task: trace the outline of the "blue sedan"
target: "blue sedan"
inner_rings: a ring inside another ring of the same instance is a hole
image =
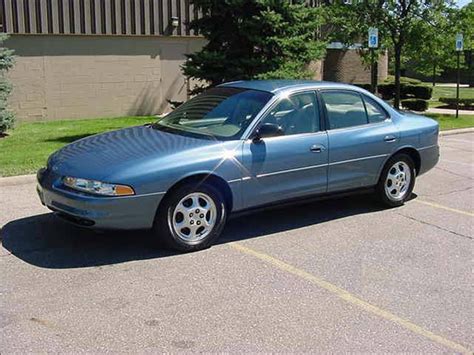
[[[230,213],[291,201],[363,190],[375,193],[381,202],[390,207],[400,206],[410,197],[417,177],[434,167],[439,158],[437,122],[422,116],[397,111],[375,96],[357,87],[342,84],[310,81],[238,81],[212,88],[188,101],[156,123],[114,131],[81,139],[59,150],[50,157],[46,167],[38,171],[38,192],[42,203],[62,217],[78,225],[100,229],[152,229],[157,238],[171,248],[182,251],[193,251],[207,247],[219,237]]]

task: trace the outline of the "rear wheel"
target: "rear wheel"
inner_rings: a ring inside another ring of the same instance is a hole
[[[176,250],[186,252],[200,250],[208,247],[219,237],[225,224],[226,218],[226,210],[224,200],[220,191],[209,185],[205,184],[198,187],[190,185],[184,185],[174,191],[165,199],[160,207],[155,219],[154,228],[154,232],[167,247]]]
[[[401,206],[410,197],[414,187],[416,176],[416,172],[414,163],[410,156],[403,154],[397,154],[387,162],[382,172],[377,188],[377,192],[380,200],[386,205],[392,207]]]

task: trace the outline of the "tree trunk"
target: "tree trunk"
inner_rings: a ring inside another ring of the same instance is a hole
[[[433,65],[433,71],[432,82],[432,86],[435,87],[436,83],[436,62],[434,62]]]
[[[394,49],[395,51],[394,55],[395,57],[395,92],[394,107],[397,109],[401,108],[400,107],[400,96],[401,90],[400,90],[401,62],[401,46],[400,44],[396,44]]]

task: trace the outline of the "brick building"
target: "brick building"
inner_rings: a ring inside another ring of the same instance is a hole
[[[10,101],[10,105],[20,121],[47,120],[70,118],[109,117],[161,113],[169,109],[167,100],[182,101],[187,98],[188,82],[179,69],[187,54],[200,49],[205,42],[185,25],[200,15],[188,0],[0,0],[0,17],[2,31],[12,35],[5,45],[15,50],[18,62],[10,74],[14,89]],[[314,65],[315,79],[350,82],[369,82],[369,72],[363,66],[356,52],[352,50],[329,49],[326,61]],[[387,71],[385,58],[379,65],[379,76],[384,77]]]

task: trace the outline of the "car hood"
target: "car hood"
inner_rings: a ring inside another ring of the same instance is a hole
[[[48,168],[52,170],[57,174],[106,181],[118,171],[131,171],[134,166],[138,166],[150,160],[156,161],[180,153],[202,147],[216,145],[222,142],[205,139],[199,139],[176,134],[167,133],[147,126],[138,126],[96,135],[81,139],[64,147],[52,155],[48,161]]]

